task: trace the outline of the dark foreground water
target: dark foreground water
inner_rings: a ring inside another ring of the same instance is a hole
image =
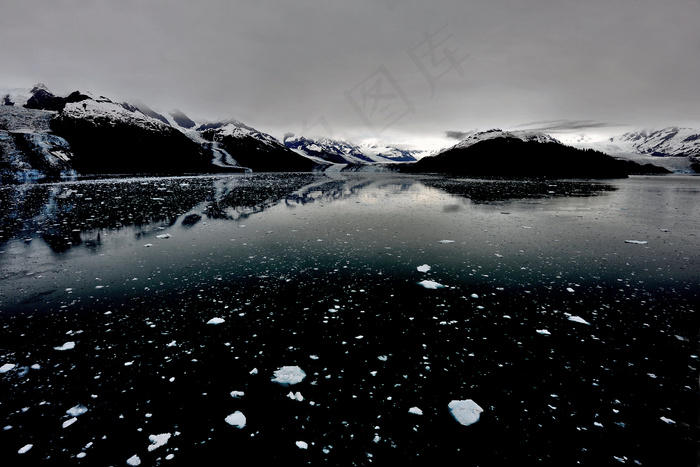
[[[494,181],[391,175],[271,175],[126,180],[0,187],[0,465],[38,465],[432,465],[696,465],[698,458],[698,356],[700,268],[700,178],[673,176],[601,182],[543,181]],[[454,400],[472,400],[483,409],[479,421],[466,427],[457,422],[447,407]],[[290,366],[302,370],[304,379],[289,386],[272,381],[278,369]]]

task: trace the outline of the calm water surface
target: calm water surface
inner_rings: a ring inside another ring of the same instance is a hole
[[[385,174],[268,174],[179,178],[114,180],[0,187],[0,447],[8,465],[224,465],[255,465],[267,461],[296,465],[445,465],[512,465],[527,461],[545,465],[696,465],[698,432],[698,292],[700,288],[700,178],[685,175],[608,181],[495,181]],[[469,399],[483,408],[479,422],[462,427],[448,411],[449,401]],[[306,377],[289,387],[273,382],[274,372],[284,366],[300,367]]]

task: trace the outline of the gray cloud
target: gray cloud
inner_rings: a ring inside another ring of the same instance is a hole
[[[408,143],[429,138],[447,140],[443,128],[512,128],[534,120],[544,127],[596,128],[596,122],[625,122],[631,125],[652,126],[672,124],[699,125],[700,34],[696,23],[700,13],[700,3],[695,0],[629,0],[607,1],[541,0],[407,1],[336,0],[332,2],[265,0],[251,1],[123,0],[119,2],[75,0],[35,0],[3,3],[0,22],[0,86],[28,86],[42,81],[58,93],[82,89],[122,100],[139,99],[161,113],[178,107],[192,117],[202,119],[235,118],[281,138],[285,132],[326,134],[354,139],[377,137]]]

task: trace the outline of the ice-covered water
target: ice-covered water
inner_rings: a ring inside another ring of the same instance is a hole
[[[607,182],[472,180],[380,174],[268,174],[209,177],[134,179],[0,187],[0,440],[6,465],[215,465],[218,459],[235,459],[238,466],[277,462],[287,465],[517,465],[529,462],[544,465],[606,464],[695,465],[698,435],[697,406],[700,179],[688,176],[642,177]]]

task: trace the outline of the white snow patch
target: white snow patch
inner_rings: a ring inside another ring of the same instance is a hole
[[[9,364],[5,364],[1,367],[0,368],[0,374],[5,373],[15,368],[16,364],[12,364],[8,363]]]
[[[283,386],[287,386],[296,384],[300,382],[304,379],[306,375],[304,371],[297,366],[284,366],[274,372],[275,377],[271,381],[279,384]]]
[[[217,317],[211,319],[205,324],[217,325],[223,323],[225,320],[221,318]]]
[[[417,270],[420,272],[426,272],[430,271],[431,267],[429,265],[425,264],[422,265],[417,267]]]
[[[409,413],[417,415],[423,415],[423,413],[421,409],[417,407],[411,407],[408,411]]]
[[[84,414],[88,412],[88,408],[81,404],[79,404],[67,410],[66,413],[72,417],[77,417]]]
[[[242,412],[236,411],[225,418],[226,422],[231,425],[243,429],[246,425],[246,418]]]
[[[132,456],[125,462],[129,465],[133,467],[139,466],[141,463],[141,461],[137,454]]]
[[[33,444],[27,444],[18,450],[18,454],[23,454],[29,451],[33,446]]]
[[[152,444],[148,447],[148,451],[152,451],[166,444],[169,440],[172,435],[169,433],[163,433],[156,435],[149,435],[149,439]]]
[[[75,342],[74,342],[71,341],[67,342],[61,346],[57,347],[54,347],[55,350],[64,351],[73,349],[75,346]]]
[[[571,321],[576,322],[583,324],[590,325],[590,323],[578,316],[570,316],[567,318]]]
[[[445,286],[437,282],[429,280],[424,280],[418,283],[418,284],[428,289],[435,289],[444,288]]]
[[[463,425],[468,426],[476,423],[479,419],[483,409],[471,399],[465,400],[453,400],[448,405],[448,409],[457,422]]]

